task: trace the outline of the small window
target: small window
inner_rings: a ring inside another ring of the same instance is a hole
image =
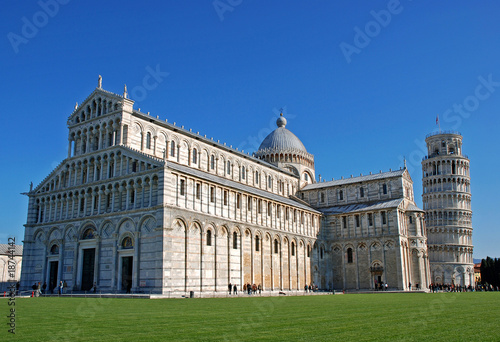
[[[171,157],[175,157],[175,142],[173,141],[171,141],[171,145],[170,152]]]
[[[210,202],[213,203],[215,202],[215,189],[214,187],[210,187]]]
[[[277,213],[277,218],[280,218],[281,216],[281,206],[279,205],[277,205],[277,211],[276,215]]]
[[[343,190],[339,190],[339,200],[343,200],[343,196],[344,198],[343,194]]]
[[[359,190],[360,196],[360,197],[364,197],[364,188],[362,187],[361,186]]]
[[[384,183],[382,187],[383,189],[383,194],[387,194],[387,185],[385,184]]]
[[[224,205],[227,205],[228,203],[228,191],[226,190],[224,190],[223,201]]]
[[[207,246],[211,246],[212,244],[212,234],[211,230],[207,230],[206,237],[206,244]]]
[[[311,250],[309,244],[307,247],[307,257],[310,257],[310,252]]]
[[[347,262],[349,263],[353,263],[353,252],[352,248],[348,248],[347,251]]]
[[[322,245],[320,248],[320,259],[323,259],[324,253],[324,249]]]
[[[257,206],[257,210],[259,214],[262,212],[262,200],[260,199],[259,198]]]
[[[409,216],[409,223],[412,224],[413,223],[412,216]],[[446,213],[445,212],[445,214],[446,214]]]
[[[255,241],[255,251],[258,251],[256,252],[260,251],[260,237],[258,236],[256,236]]]
[[[343,228],[347,228],[347,217],[345,216],[342,217],[343,221]]]
[[[193,164],[197,164],[198,154],[197,150],[198,149],[194,148],[192,154],[193,152],[192,158],[192,162]]]
[[[309,177],[307,173],[304,174],[304,179],[305,181],[309,181]]]
[[[237,232],[233,232],[233,249],[237,249],[238,247],[238,236]]]
[[[356,227],[360,227],[360,217],[359,215],[355,215]]]
[[[151,134],[149,131],[146,136],[146,147],[147,149],[151,149]]]
[[[279,253],[279,243],[277,239],[275,239],[274,242],[274,253],[277,254]]]
[[[210,158],[210,169],[213,170],[215,169],[215,159],[214,155],[211,155]]]
[[[236,205],[237,209],[240,209],[241,207],[241,195],[239,194],[237,194],[236,199]]]
[[[372,226],[373,224],[373,217],[372,213],[368,213],[368,220],[369,226]]]
[[[323,193],[321,193],[320,198],[320,202],[323,203],[325,202],[325,194]]]
[[[272,190],[272,176],[269,176],[268,179],[268,188]]]
[[[258,186],[259,182],[259,172],[257,171],[255,171],[255,184],[257,184]]]
[[[295,244],[292,240],[291,247],[291,255],[294,256],[295,256]]]
[[[249,195],[249,197],[247,197],[247,210],[250,211],[252,210],[252,199]]]
[[[226,169],[227,175],[229,175],[231,174],[231,162],[229,161],[227,161],[227,171]]]
[[[201,184],[197,183],[199,184],[196,184],[196,199],[200,199],[201,197]]]
[[[180,195],[183,196],[185,195],[185,180],[181,179],[180,182]]]
[[[267,214],[269,216],[271,216],[272,210],[272,205],[269,201],[268,203]]]
[[[241,169],[241,179],[244,180],[245,180],[246,175],[246,171],[244,166],[242,166]]]
[[[382,224],[386,224],[386,212],[382,211],[381,214],[382,220]]]

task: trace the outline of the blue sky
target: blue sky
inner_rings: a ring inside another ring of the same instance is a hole
[[[422,207],[421,162],[425,136],[437,129],[435,121],[439,113],[442,130],[457,130],[464,135],[463,148],[471,160],[474,258],[499,257],[500,230],[497,217],[500,159],[495,155],[500,124],[500,38],[499,3],[458,1],[286,1],[217,0],[213,1],[145,1],[141,2],[56,0],[28,1],[5,0],[0,18],[0,58],[2,62],[0,89],[2,95],[1,176],[2,181],[0,243],[5,243],[10,235],[22,240],[28,199],[19,194],[28,190],[31,181],[37,186],[67,155],[67,119],[76,102],[81,102],[96,88],[98,75],[102,75],[104,89],[121,94],[125,83],[137,108],[250,152],[258,148],[259,143],[274,127],[280,107],[289,121],[287,127],[301,139],[309,152],[315,155],[316,174],[328,179],[400,168],[405,157],[413,180],[417,204]]]

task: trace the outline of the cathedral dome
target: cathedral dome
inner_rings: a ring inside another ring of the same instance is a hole
[[[299,152],[303,152],[307,153],[306,149],[302,142],[292,132],[285,128],[287,121],[282,114],[277,120],[277,126],[279,127],[272,132],[264,139],[259,148],[258,151],[287,152],[293,152],[291,151]]]

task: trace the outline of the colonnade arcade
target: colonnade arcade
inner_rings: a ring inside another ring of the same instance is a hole
[[[225,224],[206,223],[205,225],[198,221],[189,222],[179,217],[173,222],[174,236],[174,243],[179,246],[171,248],[175,255],[173,259],[178,262],[177,267],[182,274],[181,278],[172,279],[172,290],[177,291],[227,291],[229,283],[237,286],[240,291],[243,284],[261,284],[264,290],[302,290],[305,284],[311,284],[312,280],[311,267],[312,260],[319,260],[319,254],[314,259],[314,253],[319,253],[319,248],[311,248],[312,241],[297,235],[279,233],[269,230],[254,228],[245,228],[238,226],[230,227]]]
[[[109,147],[117,145],[126,144],[123,140],[124,133],[123,135],[124,128],[121,124],[121,119],[111,119],[106,122],[92,124],[78,129],[70,129],[70,132],[68,140],[68,158],[79,155],[100,150]]]
[[[35,223],[44,223],[62,220],[71,219],[108,213],[152,207],[158,204],[157,196],[158,192],[158,175],[145,175],[145,176],[86,188],[72,191],[67,191],[45,196],[38,197],[36,201],[36,206],[37,214]]]
[[[434,160],[436,159],[429,160],[424,157],[423,170],[424,177],[435,175],[460,175],[470,177],[469,160],[459,157],[455,158],[451,155],[447,155],[446,159],[440,160]]]

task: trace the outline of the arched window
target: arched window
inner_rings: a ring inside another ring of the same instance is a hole
[[[276,255],[279,251],[279,243],[277,239],[275,239],[274,242],[274,252]]]
[[[131,237],[127,236],[122,240],[121,247],[124,249],[132,249],[133,247],[133,242]]]
[[[343,190],[339,190],[339,200],[343,200]]]
[[[360,197],[364,197],[364,188],[362,187],[361,186],[359,190],[360,194]]]
[[[227,171],[226,169],[227,175],[229,175],[231,174],[231,163],[228,159],[227,164]]]
[[[307,257],[310,257],[310,253],[311,249],[309,244],[307,247]]]
[[[304,174],[304,179],[305,181],[309,181],[309,177],[307,173]]]
[[[241,169],[241,179],[244,180],[246,175],[246,171],[244,166],[242,166]]]
[[[170,149],[170,153],[171,157],[175,157],[175,141],[172,140],[171,143]]]
[[[192,153],[193,153],[192,159],[192,163],[195,164],[197,164],[198,153],[196,148],[194,148]]]
[[[272,190],[272,184],[273,186],[272,181],[272,176],[269,176],[268,179],[268,188]]]
[[[260,239],[258,235],[257,235],[255,239],[255,251],[257,251],[257,253],[260,249]]]
[[[82,240],[93,239],[95,238],[95,232],[93,228],[89,228],[85,230],[82,236]]]
[[[353,263],[353,252],[352,248],[348,248],[347,251],[347,262],[349,263]]]
[[[146,147],[147,149],[151,149],[151,134],[149,131],[146,136]]]
[[[51,247],[50,252],[50,254],[55,255],[59,254],[59,246],[56,244],[55,244]]]
[[[233,249],[237,249],[238,247],[238,236],[237,232],[233,232]]]
[[[255,184],[257,184],[258,186],[259,182],[259,172],[257,171],[255,171]]]
[[[211,155],[210,158],[210,169],[214,170],[215,168],[215,159],[214,155]]]
[[[295,256],[295,244],[292,240],[291,247],[291,255],[294,256]]]
[[[207,230],[206,239],[206,244],[207,246],[211,246],[212,244],[212,234],[211,230]]]

